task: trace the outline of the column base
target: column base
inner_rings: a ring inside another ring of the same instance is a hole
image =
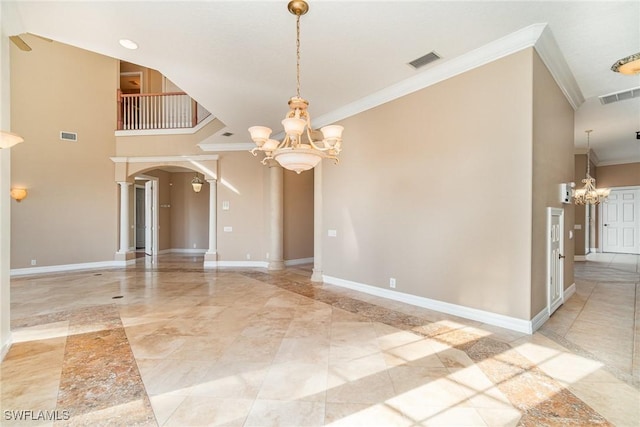
[[[268,270],[284,270],[285,268],[285,266],[284,261],[280,261],[282,260],[278,261],[270,261],[268,264]]]
[[[114,260],[117,261],[126,261],[133,260],[137,257],[136,256],[135,252],[132,251],[122,252],[119,251],[115,253]]]
[[[317,269],[314,268],[312,274],[311,279],[309,279],[313,282],[319,282],[319,283],[323,282],[323,275],[321,270]]]
[[[211,252],[207,251],[204,256],[204,267],[207,268],[216,268],[218,267],[217,258],[217,252]]]

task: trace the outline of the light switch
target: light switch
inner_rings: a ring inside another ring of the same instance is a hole
[[[574,227],[575,230],[580,230],[582,229],[582,225],[580,224],[575,224]]]
[[[336,237],[337,235],[337,230],[330,230],[332,229],[328,230],[328,236],[331,237]]]
[[[223,201],[222,204],[222,210],[229,210],[230,208],[230,206],[229,201]]]
[[[232,227],[230,226],[225,226],[223,229],[224,232],[232,232]]]

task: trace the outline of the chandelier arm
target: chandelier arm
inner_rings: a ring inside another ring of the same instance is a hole
[[[255,157],[257,156],[257,152],[259,149],[260,148],[256,147],[251,150],[250,151],[251,154]]]

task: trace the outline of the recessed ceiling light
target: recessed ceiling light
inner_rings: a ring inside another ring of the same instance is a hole
[[[129,49],[134,50],[138,48],[138,44],[133,41],[128,39],[120,39],[119,42],[122,47]]]

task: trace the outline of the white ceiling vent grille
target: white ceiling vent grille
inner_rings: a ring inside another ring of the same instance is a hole
[[[71,132],[61,131],[60,134],[60,139],[65,141],[69,141],[76,142],[77,140],[77,133]]]
[[[600,101],[603,105],[634,98],[640,97],[640,87],[631,89],[606,95],[604,95],[599,97]]]
[[[418,69],[427,65],[441,58],[435,51],[433,51],[429,53],[410,62],[409,61],[409,65],[410,65],[416,69]]]

